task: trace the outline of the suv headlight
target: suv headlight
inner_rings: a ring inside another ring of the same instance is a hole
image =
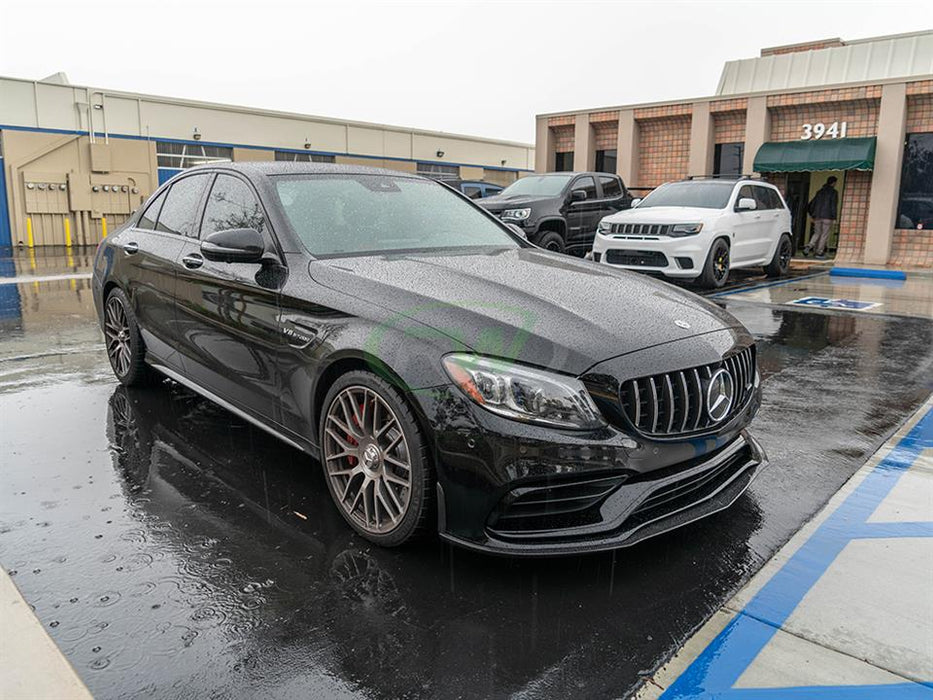
[[[599,222],[598,227],[598,232],[602,234],[606,234],[610,232],[612,224],[608,220],[604,219]]]
[[[688,224],[676,224],[671,227],[670,231],[670,235],[675,237],[680,236],[694,235],[699,233],[702,229],[703,225],[702,223],[692,223]]]
[[[523,208],[519,209],[507,209],[502,212],[502,218],[507,218],[517,220],[525,220],[529,218],[531,213],[531,208]]]
[[[554,427],[574,429],[594,429],[606,424],[583,384],[578,379],[512,363],[503,360],[462,353],[454,353],[443,357],[443,365],[449,376],[472,401],[486,410],[516,420]]]

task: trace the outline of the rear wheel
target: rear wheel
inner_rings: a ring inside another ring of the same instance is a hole
[[[714,289],[722,287],[728,279],[730,262],[730,248],[725,239],[720,238],[713,242],[709,252],[702,272],[698,280],[700,285],[706,288]]]
[[[137,386],[149,383],[152,378],[152,372],[145,362],[145,350],[136,319],[128,300],[122,290],[116,288],[107,296],[104,306],[104,330],[107,354],[115,376],[125,386]]]
[[[768,276],[773,277],[783,276],[788,272],[793,250],[792,242],[788,234],[782,234],[775,251],[772,261],[765,267],[765,271]]]
[[[550,231],[545,231],[540,237],[537,242],[537,245],[542,248],[555,252],[564,253],[564,242],[560,235],[556,232]]]
[[[340,377],[329,390],[325,399],[320,428],[321,457],[329,490],[342,516],[357,532],[370,541],[385,546],[400,545],[429,530],[433,506],[433,479],[425,440],[406,401],[394,387],[370,372],[354,371]]]

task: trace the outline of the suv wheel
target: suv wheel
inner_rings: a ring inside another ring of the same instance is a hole
[[[725,239],[719,238],[712,245],[702,272],[699,278],[700,285],[706,288],[713,289],[723,287],[729,277],[730,255],[730,248]]]
[[[353,371],[339,378],[330,389],[324,401],[319,430],[322,462],[329,491],[342,516],[364,538],[383,546],[398,546],[427,530],[433,505],[434,484],[426,442],[407,403],[395,388],[374,374],[364,371]]]
[[[770,277],[777,277],[787,274],[789,267],[793,249],[792,242],[788,234],[784,233],[781,237],[776,248],[772,261],[765,267],[766,274]]]
[[[562,253],[564,252],[564,242],[560,235],[556,232],[548,231],[542,234],[538,240],[537,245],[542,248],[555,252]]]

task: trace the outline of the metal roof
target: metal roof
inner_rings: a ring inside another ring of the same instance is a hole
[[[828,48],[772,54],[754,58],[729,61],[724,66],[717,91],[717,96],[813,87],[898,78],[909,78],[933,75],[933,30],[855,41],[845,41],[843,45]]]

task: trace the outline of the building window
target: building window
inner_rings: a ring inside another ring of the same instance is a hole
[[[217,162],[228,162],[233,160],[233,149],[228,147],[183,143],[157,141],[156,146],[158,168],[184,169],[204,163]]]
[[[456,179],[460,177],[459,166],[446,165],[437,163],[421,162],[417,162],[417,174],[428,177],[441,180],[452,179]]]
[[[334,163],[335,163],[335,156],[331,155],[302,152],[280,151],[275,151],[275,161],[294,162]]]
[[[597,172],[601,172],[615,174],[617,167],[617,149],[608,149],[606,150],[596,150],[596,162],[595,167]]]
[[[744,143],[723,143],[715,145],[713,175],[737,176],[742,174],[744,151]]]
[[[555,172],[573,172],[574,151],[568,152],[557,152],[555,155]]]
[[[933,133],[913,133],[907,135],[903,164],[896,228],[907,229],[926,229],[933,228]]]

